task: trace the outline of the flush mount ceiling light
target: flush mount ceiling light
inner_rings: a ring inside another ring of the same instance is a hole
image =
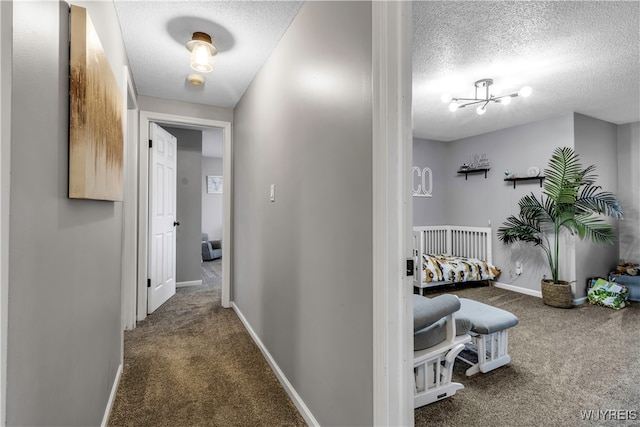
[[[191,39],[186,45],[187,49],[191,51],[190,60],[191,68],[196,71],[207,73],[213,71],[213,56],[217,54],[217,49],[212,43],[211,35],[201,32],[194,32]]]
[[[204,83],[204,79],[205,78],[198,74],[193,73],[195,74],[188,74],[187,79],[188,83],[194,86],[202,86]]]
[[[528,97],[532,91],[531,87],[525,86],[519,91],[507,95],[497,96],[490,94],[490,87],[493,83],[493,79],[482,79],[474,82],[475,90],[475,98],[454,98],[448,94],[444,94],[442,97],[442,102],[449,104],[449,110],[453,112],[457,111],[458,109],[473,105],[478,105],[476,112],[479,116],[485,114],[487,105],[491,102],[500,103],[504,105],[507,105],[511,103],[512,98],[519,96],[524,97]],[[479,91],[484,90],[484,98],[479,98],[478,95]]]

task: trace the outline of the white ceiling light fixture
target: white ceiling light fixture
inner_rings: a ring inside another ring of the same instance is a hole
[[[512,98],[519,96],[523,97],[527,97],[531,95],[532,91],[531,87],[525,85],[520,91],[505,95],[497,96],[490,94],[490,87],[493,83],[493,79],[482,79],[474,82],[475,90],[475,98],[457,98],[447,94],[442,95],[441,100],[445,103],[449,103],[449,110],[453,112],[470,105],[480,104],[476,110],[477,115],[485,115],[487,105],[491,102],[500,103],[504,105],[507,105],[511,103]],[[479,98],[478,95],[479,90],[484,92],[484,98]]]
[[[213,56],[217,54],[217,48],[213,45],[211,37],[209,34],[202,32],[194,32],[191,39],[186,45],[187,49],[191,51],[190,60],[190,64],[192,69],[199,72],[207,73],[213,71]]]
[[[204,77],[198,74],[193,73],[195,74],[188,74],[187,79],[188,83],[194,86],[202,86],[204,83]]]

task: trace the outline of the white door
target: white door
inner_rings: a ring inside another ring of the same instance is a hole
[[[149,168],[149,259],[148,269],[149,273],[148,302],[148,313],[152,313],[175,293],[176,289],[175,273],[176,269],[176,237],[175,228],[178,224],[176,220],[176,165],[177,143],[176,138],[154,123],[150,123],[150,132],[151,142]]]

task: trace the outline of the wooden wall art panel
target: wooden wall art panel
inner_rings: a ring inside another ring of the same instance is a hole
[[[86,9],[72,5],[70,23],[70,106],[69,159],[69,198],[121,201],[123,196],[123,138],[124,106],[122,93],[115,78],[96,31]]]

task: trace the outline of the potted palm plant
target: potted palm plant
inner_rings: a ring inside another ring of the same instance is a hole
[[[539,199],[533,194],[525,196],[519,201],[520,212],[518,216],[510,216],[497,231],[498,238],[506,244],[510,244],[519,241],[532,243],[542,248],[546,255],[551,272],[551,279],[542,278],[541,286],[544,303],[555,307],[569,308],[573,306],[573,300],[570,284],[565,281],[559,280],[558,273],[560,249],[560,235],[564,230],[582,239],[602,244],[612,244],[615,239],[613,227],[603,219],[603,215],[618,219],[622,217],[622,207],[613,193],[604,191],[595,184],[595,165],[583,168],[575,151],[569,147],[558,147],[554,151],[547,168],[544,172],[545,176],[543,194]]]

